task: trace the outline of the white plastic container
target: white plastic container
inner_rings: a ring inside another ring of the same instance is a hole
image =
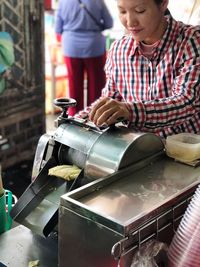
[[[179,133],[181,134],[171,135],[173,136],[168,136],[166,140],[166,151],[167,155],[178,160],[187,162],[196,161],[194,160],[200,159],[200,135],[189,133]]]

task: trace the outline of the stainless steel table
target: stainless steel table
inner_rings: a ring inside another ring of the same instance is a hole
[[[32,232],[27,228],[23,226],[19,225],[4,233],[0,237],[0,267],[2,262],[5,266],[14,267],[28,267],[29,261],[39,260],[39,266],[44,267],[54,267],[58,266],[58,247],[57,236],[53,235],[47,238],[37,235]]]

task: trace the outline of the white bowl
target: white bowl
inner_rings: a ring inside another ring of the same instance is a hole
[[[181,133],[175,135],[169,136],[167,137],[165,146],[167,155],[178,160],[189,162],[199,159],[200,159],[200,135],[189,133]]]

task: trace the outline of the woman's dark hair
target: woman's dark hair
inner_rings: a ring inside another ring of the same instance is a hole
[[[163,1],[164,0],[154,0],[157,5],[160,5]],[[166,15],[170,14],[169,9],[166,9],[165,14]]]
[[[160,4],[164,1],[162,0],[153,0],[155,1],[158,6]]]

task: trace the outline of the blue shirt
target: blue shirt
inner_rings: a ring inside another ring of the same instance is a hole
[[[64,55],[70,57],[84,58],[100,56],[105,53],[105,38],[103,34],[102,35],[102,30],[88,14],[86,10],[79,4],[78,0],[59,0],[58,7],[55,24],[55,30],[57,34],[62,34],[62,43],[63,47]],[[111,28],[113,25],[113,20],[103,0],[82,0],[83,3],[92,14],[98,22],[102,22],[103,30]]]

